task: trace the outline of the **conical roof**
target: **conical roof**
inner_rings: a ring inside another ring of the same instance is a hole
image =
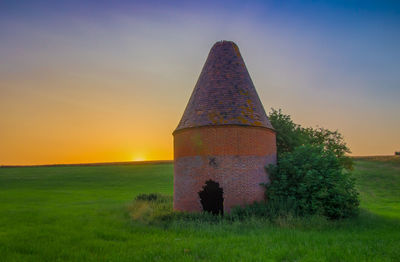
[[[210,51],[207,59],[179,124],[175,131],[187,128],[204,126],[227,125],[233,125],[256,126],[269,128],[273,128],[269,121],[240,53],[238,47],[234,42],[228,41],[221,41],[214,44]]]

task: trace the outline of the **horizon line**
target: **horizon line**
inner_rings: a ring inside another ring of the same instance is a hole
[[[105,162],[101,162],[79,163],[70,163],[36,164],[30,164],[12,165],[14,164],[6,165],[0,165],[0,168],[5,168],[28,167],[55,167],[82,166],[96,166],[119,165],[129,165],[152,164],[165,164],[172,163],[175,161],[173,160],[144,160],[142,161],[121,161]],[[389,155],[385,154],[386,155],[360,155],[354,156],[350,155],[349,157],[354,158],[361,158],[378,157],[382,157],[397,156],[393,154]]]
[[[97,166],[118,165],[129,165],[150,164],[164,164],[171,163],[174,161],[172,160],[144,160],[142,161],[123,161],[103,162],[81,163],[67,163],[45,164],[36,164],[8,165],[0,165],[0,168],[29,167],[58,167],[79,166]]]

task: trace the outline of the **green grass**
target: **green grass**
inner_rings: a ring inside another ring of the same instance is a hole
[[[357,179],[357,186],[360,192],[362,210],[360,216],[356,218],[333,222],[316,218],[306,221],[283,221],[279,224],[272,224],[258,220],[243,222],[228,223],[186,222],[182,221],[163,226],[148,225],[131,220],[128,208],[135,196],[141,193],[156,192],[172,196],[173,166],[169,164],[79,167],[46,167],[0,168],[0,261],[11,261],[225,261],[400,261],[400,162],[396,160],[368,159],[357,159],[354,173]]]

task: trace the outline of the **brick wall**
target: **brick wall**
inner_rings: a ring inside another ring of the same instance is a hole
[[[184,129],[174,133],[174,209],[182,211],[202,211],[198,193],[209,179],[219,183],[224,192],[224,212],[229,212],[232,207],[264,199],[264,189],[260,184],[269,181],[264,167],[271,163],[276,163],[276,147],[275,132],[269,128],[246,126],[212,126]]]

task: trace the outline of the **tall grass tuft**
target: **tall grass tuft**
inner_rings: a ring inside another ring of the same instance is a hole
[[[161,221],[165,220],[169,218],[169,216],[173,215],[172,208],[172,196],[167,196],[155,193],[150,194],[141,194],[137,196],[131,205],[129,205],[129,213],[133,219],[145,223],[152,223],[157,221]]]

